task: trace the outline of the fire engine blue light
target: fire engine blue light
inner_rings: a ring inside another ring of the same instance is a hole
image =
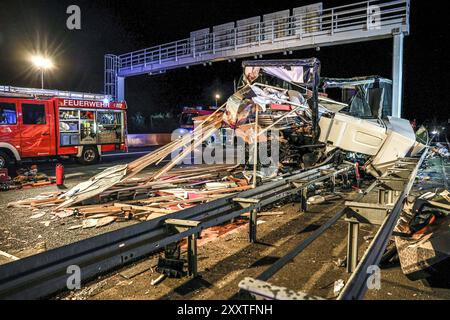
[[[110,102],[108,98],[104,98],[106,99],[103,99],[103,103],[105,104],[109,104],[109,102]]]

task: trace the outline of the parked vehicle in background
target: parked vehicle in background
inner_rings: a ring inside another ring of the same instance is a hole
[[[197,117],[213,114],[215,110],[211,108],[207,107],[201,107],[191,108],[187,107],[183,109],[183,110],[180,121],[180,128],[183,129],[190,130],[194,130],[194,119]]]
[[[207,116],[214,113],[215,109],[207,107],[197,107],[193,108],[189,107],[185,107],[182,112],[180,117],[180,121],[179,128],[172,132],[172,140],[178,139],[194,131],[195,127],[195,118],[203,116]]]
[[[97,163],[103,153],[115,151],[127,151],[126,138],[127,133],[126,122],[126,111],[127,107],[125,102],[112,102],[110,97],[104,95],[24,88],[0,86],[0,168],[6,167],[11,163],[19,163],[25,159],[49,157],[74,157],[82,164],[88,165]]]

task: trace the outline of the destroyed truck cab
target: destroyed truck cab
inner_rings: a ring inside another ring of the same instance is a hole
[[[372,77],[345,79],[320,79],[321,64],[317,58],[300,60],[265,60],[247,61],[243,63],[244,72],[243,79],[238,91],[228,100],[223,120],[225,129],[234,130],[234,134],[248,140],[249,144],[253,143],[249,132],[257,130],[258,142],[262,134],[275,129],[280,135],[268,139],[279,141],[279,166],[290,165],[307,168],[336,160],[337,156],[341,159],[341,150],[346,154],[355,153],[364,157],[366,172],[376,177],[380,176],[399,158],[415,155],[423,149],[424,143],[418,142],[414,131],[409,121],[391,116],[392,110],[392,81],[378,77]],[[333,88],[341,90],[340,102],[329,97]]]
[[[427,143],[426,141],[417,141],[416,133],[408,120],[392,117],[392,81],[375,76],[346,79],[322,79],[322,86],[323,90],[336,89],[341,90],[342,98],[349,106],[339,112],[323,114],[319,120],[320,134],[319,141],[327,145],[327,153],[336,148],[351,152],[366,155],[368,160],[365,164],[365,171],[373,176],[378,177],[382,176],[391,165],[399,158],[407,156],[413,156],[420,152]]]
[[[323,152],[314,145],[318,135],[317,117],[319,112],[314,112],[319,106],[318,86],[319,82],[318,73],[321,64],[316,58],[301,60],[269,60],[247,61],[243,63],[244,73],[237,92],[228,99],[223,117],[223,125],[222,132],[227,131],[227,138],[222,139],[229,142],[241,138],[250,148],[256,140],[260,143],[267,143],[267,149],[272,151],[272,144],[276,142],[279,146],[279,166],[297,166],[301,168],[307,168],[317,163],[323,156]],[[245,159],[250,159],[254,152],[249,152]],[[229,139],[230,135],[234,135],[235,139]],[[300,87],[295,83],[301,83]],[[321,149],[325,150],[322,144]]]

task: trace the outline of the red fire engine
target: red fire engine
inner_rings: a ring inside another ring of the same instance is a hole
[[[125,102],[111,102],[110,96],[50,90],[46,90],[0,86],[0,168],[5,167],[11,162],[20,163],[22,159],[32,158],[62,156],[75,158],[81,163],[87,165],[97,163],[103,153],[114,151],[123,151],[127,150],[126,141],[126,111],[127,107]]]

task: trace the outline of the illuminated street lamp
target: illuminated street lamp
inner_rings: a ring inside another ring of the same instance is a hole
[[[31,60],[33,64],[41,73],[41,88],[44,89],[44,72],[47,70],[52,69],[54,65],[53,64],[51,60],[45,57],[41,56],[33,56]]]
[[[218,102],[221,98],[222,97],[218,94],[215,95],[215,100],[216,108],[218,108]]]

